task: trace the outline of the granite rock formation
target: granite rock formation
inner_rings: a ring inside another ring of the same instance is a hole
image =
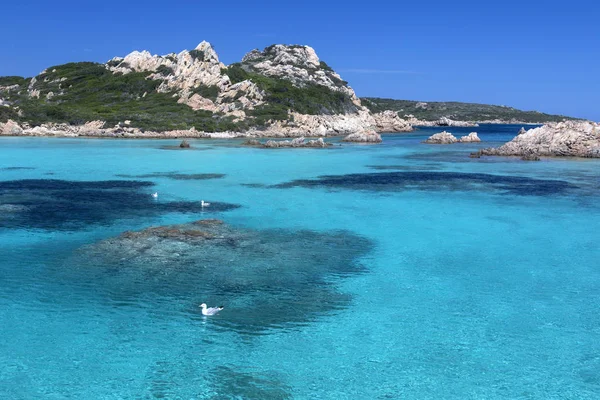
[[[382,138],[377,132],[373,131],[368,131],[362,132],[353,133],[347,136],[342,140],[345,142],[368,143],[378,143],[382,142]]]
[[[531,129],[518,135],[511,141],[497,148],[482,149],[482,155],[533,157],[546,156],[566,156],[577,157],[600,158],[600,124],[586,121],[565,121],[557,123],[551,123],[538,128]]]
[[[424,143],[431,144],[450,144],[457,143],[458,139],[453,135],[448,132],[445,131],[438,133],[431,136],[426,140],[425,139]]]
[[[371,114],[375,122],[375,131],[382,133],[405,132],[409,132],[413,131],[413,127],[407,120],[400,118],[397,112],[386,110],[387,111]]]
[[[478,136],[476,132],[472,132],[465,136],[461,137],[458,141],[461,143],[468,143],[481,142],[481,140]]]

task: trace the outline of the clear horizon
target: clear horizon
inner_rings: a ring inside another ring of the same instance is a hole
[[[336,0],[327,4],[310,0],[299,6],[263,2],[260,7],[235,0],[225,5],[190,3],[164,9],[164,3],[151,1],[122,3],[112,0],[104,1],[102,9],[70,0],[59,0],[51,3],[5,4],[6,15],[25,15],[26,18],[7,18],[4,31],[20,33],[0,43],[0,75],[34,76],[47,67],[74,61],[105,62],[115,56],[123,56],[135,50],[147,50],[154,54],[164,54],[193,48],[203,40],[210,41],[225,65],[238,61],[249,51],[276,43],[309,45],[351,85],[360,97],[375,97],[427,101],[453,101],[501,105],[600,121],[600,81],[597,70],[600,34],[595,28],[595,17],[600,10],[600,5],[579,1],[570,2],[567,9],[557,3],[534,1],[527,4],[510,0],[498,5],[485,5],[472,1],[448,3],[434,0],[424,5],[377,1],[364,5],[349,5]]]

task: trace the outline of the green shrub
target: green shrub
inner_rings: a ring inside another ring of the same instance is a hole
[[[322,61],[320,61],[320,65],[321,69],[326,70],[324,71],[334,72],[334,71],[326,62]]]
[[[4,77],[0,77],[0,86],[24,85],[26,82],[26,78],[18,76],[2,76]]]
[[[14,120],[18,120],[19,119],[18,115],[16,111],[10,107],[0,106],[0,122],[5,122],[9,120],[10,119]]]
[[[157,68],[156,73],[158,74],[166,77],[167,76],[172,75],[174,74],[174,70],[172,68],[165,65],[161,65]]]
[[[205,55],[204,51],[195,49],[196,50],[191,50],[189,53],[190,55],[194,60],[205,61]]]
[[[193,89],[193,93],[196,93],[205,98],[206,98],[210,99],[214,101],[217,99],[219,92],[219,88],[215,85],[209,85],[211,86],[201,84],[197,87]]]

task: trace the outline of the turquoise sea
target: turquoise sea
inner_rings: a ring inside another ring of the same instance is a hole
[[[192,150],[174,150],[177,140],[132,140],[32,138],[0,138],[0,399],[600,399],[600,160],[555,159],[529,163],[515,158],[468,158],[470,152],[510,140],[521,126],[485,126],[476,129],[484,143],[437,146],[420,143],[439,128],[385,136],[381,145],[337,144],[329,149],[261,149],[240,147],[242,140],[191,140]],[[201,245],[142,237],[125,243],[122,232],[215,218],[224,221],[229,237],[205,240]],[[202,317],[199,303],[226,307],[217,317]],[[474,129],[450,128],[458,136]]]

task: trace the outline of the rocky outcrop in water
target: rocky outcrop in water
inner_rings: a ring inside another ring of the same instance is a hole
[[[431,144],[448,144],[457,143],[458,139],[453,135],[448,132],[445,131],[438,133],[431,136],[426,140],[425,139],[424,143]]]
[[[345,137],[342,141],[346,142],[367,143],[378,143],[382,142],[382,138],[377,132],[373,131],[367,131],[361,132],[353,133]]]
[[[254,147],[258,147],[271,149],[278,148],[327,148],[333,145],[324,141],[322,137],[315,140],[307,140],[303,137],[299,137],[291,140],[285,140],[279,141],[273,140],[269,140],[265,143],[259,142],[261,141],[255,139],[251,139],[247,140],[242,143],[243,146]]]
[[[307,140],[303,137],[299,137],[292,140],[288,140],[280,141],[270,140],[265,143],[262,147],[267,148],[325,148],[333,145],[324,141],[322,137],[315,140]]]
[[[468,135],[462,137],[458,139],[453,135],[449,132],[443,131],[443,132],[435,134],[429,137],[424,143],[431,144],[443,144],[466,143],[472,143],[481,142],[481,141],[476,132],[472,132]]]
[[[551,123],[538,128],[531,129],[518,135],[511,141],[498,148],[491,148],[482,150],[482,155],[509,156],[531,157],[548,156],[566,156],[579,157],[600,158],[600,124],[586,121],[566,121],[557,123]]]
[[[388,110],[383,112],[372,114],[375,124],[374,128],[378,132],[382,133],[405,132],[409,132],[413,131],[413,127],[408,121],[403,119],[399,117],[397,112]]]
[[[219,220],[200,220],[189,224],[159,226],[125,233],[78,249],[66,263],[64,271],[85,269],[87,276],[93,278],[95,285],[117,295],[126,293],[128,297],[163,294],[172,300],[174,294],[188,304],[188,311],[199,314],[198,305],[203,302],[225,304],[226,319],[210,321],[215,324],[224,323],[229,331],[244,333],[256,333],[262,330],[282,328],[286,325],[305,322],[317,315],[345,306],[351,298],[337,290],[339,278],[366,270],[359,261],[371,248],[371,242],[349,232],[318,232],[280,229],[260,230],[231,226]],[[81,275],[75,273],[72,279],[80,279]]]
[[[461,143],[468,143],[481,142],[481,140],[478,136],[476,132],[472,132],[465,136],[461,137],[458,141]]]

